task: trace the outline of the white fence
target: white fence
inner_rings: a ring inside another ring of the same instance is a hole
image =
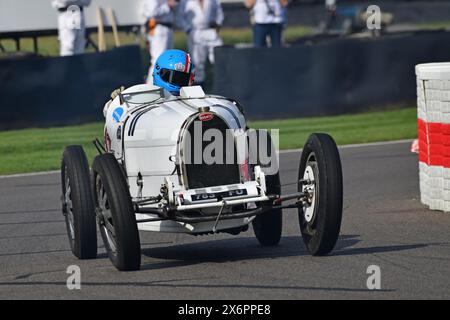
[[[31,31],[50,30],[57,29],[57,11],[51,5],[51,0],[0,0],[0,33],[9,32],[22,32]],[[127,25],[140,24],[143,20],[140,9],[142,0],[93,0],[90,6],[85,9],[87,25],[89,27],[93,27],[97,25],[96,16],[96,9],[99,5],[104,8],[112,7],[115,11],[119,25]],[[105,25],[109,24],[106,18]]]
[[[51,7],[51,0],[0,0],[0,33],[11,32],[24,32],[29,31],[52,30],[57,29],[57,11]],[[109,7],[114,8],[119,26],[124,25],[135,25],[143,23],[143,18],[141,12],[142,0],[92,0],[91,4],[86,10],[87,27],[93,27],[97,26],[96,15],[96,8],[100,6],[106,9]],[[223,3],[241,2],[244,0],[222,0]],[[109,25],[108,19],[105,19],[105,25]]]

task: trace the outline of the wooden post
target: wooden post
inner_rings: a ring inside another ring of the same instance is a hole
[[[33,43],[34,53],[37,54],[38,54],[38,39],[35,35],[35,37],[33,37]]]
[[[108,18],[110,22],[112,29],[114,37],[116,47],[120,47],[121,45],[120,39],[117,26],[117,22],[114,10],[110,7],[108,9]]]
[[[98,47],[100,52],[102,52],[106,51],[106,45],[104,28],[103,15],[103,11],[101,7],[97,7],[97,13],[98,33]]]

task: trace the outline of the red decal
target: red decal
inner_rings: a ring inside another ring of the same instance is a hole
[[[186,56],[185,67],[184,72],[187,73],[189,72],[190,62],[190,58],[189,54],[186,54]]]
[[[248,158],[247,158],[244,163],[239,165],[239,170],[240,168],[241,175],[245,183],[246,182],[251,180],[251,179],[249,171],[249,163]]]
[[[209,121],[213,119],[214,118],[214,114],[210,113],[201,113],[199,116],[200,121]]]

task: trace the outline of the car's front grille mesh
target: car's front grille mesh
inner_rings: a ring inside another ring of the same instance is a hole
[[[184,150],[190,149],[190,162],[184,164],[187,178],[187,188],[192,189],[239,183],[240,179],[239,167],[237,163],[237,156],[235,143],[232,143],[232,147],[227,147],[226,139],[228,134],[230,139],[232,135],[226,123],[219,116],[215,116],[210,121],[200,121],[198,117],[190,125],[188,129],[192,142],[191,144],[186,138],[184,142]],[[195,149],[194,139],[198,142],[201,138],[202,148],[202,154],[207,146],[215,141],[205,141],[200,137],[195,136],[194,129],[197,121],[197,130],[195,130],[197,134],[200,125],[203,136],[208,129],[215,129],[220,131],[222,137],[223,157],[219,157],[220,153],[216,154],[215,151],[206,153],[212,155],[217,161],[213,164],[206,164],[203,155],[201,158],[201,163],[196,163],[194,155]]]

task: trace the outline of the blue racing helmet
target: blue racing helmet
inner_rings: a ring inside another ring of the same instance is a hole
[[[189,54],[183,51],[175,49],[168,50],[161,54],[156,61],[153,73],[153,84],[165,89],[174,95],[179,95],[181,87],[193,85],[195,76],[194,67]]]

